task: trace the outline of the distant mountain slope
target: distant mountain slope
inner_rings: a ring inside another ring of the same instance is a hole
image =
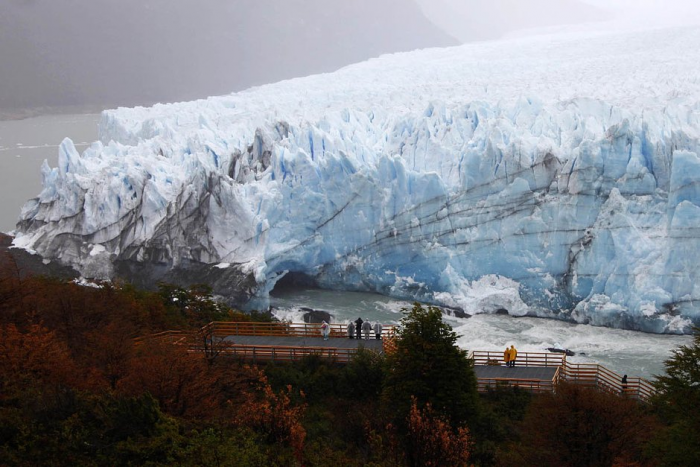
[[[412,0],[240,0],[221,2],[213,0],[119,0],[60,0],[3,0],[0,4],[0,109],[93,104],[112,106],[183,100],[236,91],[255,85],[327,71],[386,53],[457,44],[454,40],[427,20]]]

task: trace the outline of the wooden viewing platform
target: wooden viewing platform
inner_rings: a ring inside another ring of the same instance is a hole
[[[321,338],[320,324],[283,322],[258,323],[254,322],[212,322],[203,327],[201,331],[205,333],[209,333],[218,336],[250,336],[285,337],[289,336],[296,337],[306,337]],[[347,339],[347,324],[329,324],[330,330],[329,338],[340,338]],[[383,325],[382,338],[389,338],[394,335],[395,327],[391,325]],[[370,331],[370,340],[376,340],[374,331]]]
[[[553,391],[559,381],[595,388],[614,394],[618,394],[644,401],[648,400],[655,392],[654,387],[647,380],[636,377],[628,377],[627,382],[623,387],[622,376],[599,364],[576,364],[568,362],[565,354],[549,353],[517,352],[516,367],[506,367],[503,361],[503,351],[474,351],[469,355],[474,361],[474,366],[477,377],[479,391],[486,391],[489,386],[494,387],[500,384],[520,387],[534,392]]]
[[[251,336],[229,335],[221,340],[225,353],[256,361],[294,361],[310,355],[315,355],[332,360],[339,363],[346,363],[356,354],[360,347],[377,352],[383,352],[383,341],[374,339],[368,340],[362,339],[334,338],[327,341],[320,337],[270,336]]]
[[[346,324],[330,324],[330,335],[328,340],[322,340],[319,324],[281,322],[269,323],[237,322],[211,322],[196,333],[168,331],[136,340],[142,342],[148,339],[160,339],[179,345],[187,345],[191,351],[202,352],[208,355],[231,355],[256,362],[279,361],[295,361],[311,355],[316,355],[337,363],[346,363],[352,359],[360,347],[377,352],[389,353],[394,350],[395,327],[390,325],[383,326],[382,337],[378,341],[372,331],[369,339],[351,339],[347,337]],[[542,352],[518,352],[516,367],[506,367],[503,361],[503,351],[473,351],[468,355],[473,361],[479,392],[486,392],[488,388],[501,385],[514,386],[534,392],[554,391],[560,380],[646,401],[654,394],[654,388],[649,382],[641,378],[630,377],[623,388],[621,376],[600,365],[568,363],[565,354]]]
[[[500,385],[516,386],[534,392],[553,391],[562,376],[562,368],[566,359],[565,354],[545,353],[519,352],[516,361],[516,367],[506,367],[503,361],[503,351],[474,351],[469,354],[474,362],[474,366],[479,392],[484,392],[490,387],[496,387]]]
[[[315,355],[340,363],[348,363],[361,347],[378,352],[391,351],[393,344],[394,326],[389,325],[383,326],[381,339],[376,339],[374,331],[370,332],[369,339],[348,339],[346,325],[338,324],[330,324],[330,332],[328,341],[322,338],[319,324],[279,322],[267,323],[241,322],[213,322],[206,325],[198,333],[188,333],[177,331],[165,331],[149,337],[181,345],[187,345],[191,351],[202,352],[208,355],[230,355],[251,360],[255,362],[278,361],[295,361],[311,355]]]

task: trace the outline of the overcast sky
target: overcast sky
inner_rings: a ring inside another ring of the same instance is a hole
[[[700,2],[683,0],[241,0],[0,0],[0,109],[94,105],[107,107],[192,99],[237,91],[255,85],[327,71],[386,53],[498,38],[516,30],[624,18],[688,18],[700,10]]]
[[[385,53],[410,50],[421,47],[455,45],[457,41],[425,18],[412,0],[0,0],[0,55],[3,65],[0,69],[0,108],[92,104],[121,105],[146,104],[156,101],[186,100],[240,90],[255,85],[332,70]]]

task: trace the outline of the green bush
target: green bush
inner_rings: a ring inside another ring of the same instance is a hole
[[[657,377],[655,387],[658,393],[652,399],[653,406],[668,425],[664,430],[660,431],[649,447],[649,456],[658,459],[661,466],[681,466],[700,465],[700,328],[696,328],[693,343],[688,346],[681,346],[665,364],[666,373]]]
[[[435,307],[424,308],[416,302],[412,310],[406,311],[397,334],[396,350],[387,357],[387,373],[383,390],[383,399],[386,406],[394,409],[395,421],[402,425],[409,413],[411,402],[411,397],[415,397],[420,408],[429,402],[437,413],[449,416],[455,427],[477,420],[479,404],[476,381],[472,361],[467,358],[467,352],[456,345],[458,336],[449,325],[443,322],[441,310]]]

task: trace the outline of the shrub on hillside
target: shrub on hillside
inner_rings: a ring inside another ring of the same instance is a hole
[[[643,448],[659,427],[657,419],[649,414],[645,407],[635,400],[577,385],[561,383],[555,392],[542,394],[533,399],[518,431],[519,439],[512,439],[512,443],[499,456],[499,466],[510,466],[535,465],[542,466],[579,467],[614,465],[628,465],[643,462]]]
[[[476,381],[472,361],[467,358],[467,352],[456,345],[457,335],[448,324],[443,322],[441,309],[433,307],[424,308],[416,302],[412,310],[406,312],[396,336],[396,350],[387,357],[387,373],[383,390],[383,399],[386,406],[394,408],[397,421],[402,425],[409,414],[413,397],[420,409],[429,403],[437,414],[448,415],[455,426],[460,426],[470,421],[474,421],[478,414],[478,397]]]
[[[658,376],[655,384],[657,395],[652,399],[652,403],[668,426],[660,432],[651,445],[649,455],[658,458],[661,466],[675,466],[700,465],[700,328],[696,328],[692,345],[682,346],[674,352],[672,357],[665,362],[666,374]]]

